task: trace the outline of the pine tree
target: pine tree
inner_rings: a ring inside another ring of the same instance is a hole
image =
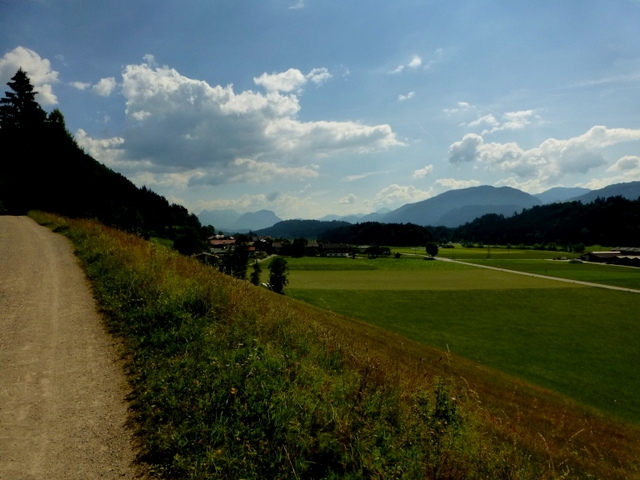
[[[14,91],[5,92],[5,97],[0,100],[0,129],[20,129],[29,128],[43,124],[46,120],[46,113],[40,106],[35,99],[36,92],[26,73],[20,68],[7,85]]]

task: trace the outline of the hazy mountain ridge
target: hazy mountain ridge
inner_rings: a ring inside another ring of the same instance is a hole
[[[204,210],[197,215],[203,225],[212,225],[217,231],[244,232],[268,228],[283,220],[270,210],[260,210],[256,212],[247,212],[243,214],[231,209],[224,209],[222,210]]]
[[[572,201],[579,201],[583,203],[589,203],[594,201],[598,198],[605,199],[611,197],[620,196],[629,200],[637,200],[640,196],[640,181],[634,181],[632,182],[613,184],[600,189],[591,191],[583,195],[569,199]]]
[[[579,196],[589,193],[591,190],[586,188],[578,187],[555,187],[534,195],[536,197],[544,204],[568,201]]]
[[[535,195],[510,187],[480,186],[448,191],[434,197],[418,202],[404,205],[392,211],[385,209],[368,214],[356,214],[341,216],[336,214],[328,215],[312,222],[324,223],[337,222],[353,224],[369,222],[392,223],[411,223],[422,226],[442,226],[452,228],[458,227],[484,215],[493,213],[509,217],[533,206],[560,202],[577,201],[588,204],[599,197],[604,198],[619,196],[632,200],[640,198],[640,182],[631,182],[611,185],[595,191],[579,187],[555,187]],[[206,211],[199,213],[199,220],[206,225],[211,224],[218,230],[235,231],[264,230],[283,222],[273,211],[264,210],[242,214],[233,210]],[[286,237],[287,228],[277,228],[275,231]],[[301,223],[295,226],[296,233],[302,233]],[[314,224],[313,231],[317,233],[319,224]]]
[[[540,200],[529,194],[510,187],[479,186],[455,190],[451,190],[423,201],[405,205],[385,215],[381,221],[388,223],[412,223],[424,226],[440,226],[455,227],[477,218],[478,214],[483,215],[489,213],[504,213],[505,209],[508,215],[526,208],[541,204]]]

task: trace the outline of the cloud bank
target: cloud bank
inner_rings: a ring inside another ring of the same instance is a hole
[[[370,125],[349,121],[323,121],[303,122],[296,118],[301,109],[299,97],[304,86],[309,84],[320,85],[332,77],[325,68],[315,68],[306,75],[295,69],[275,74],[264,74],[253,79],[256,85],[266,92],[248,90],[236,92],[232,86],[210,85],[205,81],[188,78],[169,66],[157,66],[151,56],[146,56],[144,63],[127,65],[122,74],[121,90],[125,100],[125,113],[130,125],[119,138],[123,141],[103,143],[103,154],[93,143],[94,155],[100,160],[105,157],[113,161],[150,165],[149,172],[155,175],[183,171],[194,172],[189,184],[210,184],[254,182],[266,182],[278,178],[308,179],[319,176],[317,161],[330,156],[364,154],[402,145],[389,125]],[[102,94],[110,94],[116,86],[115,79],[104,79],[92,88]],[[85,133],[78,143],[90,142]]]
[[[503,172],[510,175],[514,175],[521,180],[526,179],[534,179],[541,184],[556,181],[568,174],[585,174],[590,170],[606,164],[602,149],[620,143],[640,140],[640,129],[610,128],[603,126],[594,126],[584,134],[567,140],[547,139],[537,147],[525,150],[516,143],[486,143],[481,135],[470,133],[449,147],[449,162],[459,167],[469,164],[485,169]],[[614,165],[617,170],[633,163],[635,157],[626,157]]]

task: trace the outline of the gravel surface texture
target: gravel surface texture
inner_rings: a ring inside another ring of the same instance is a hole
[[[131,433],[127,428],[127,383],[114,341],[106,332],[97,310],[87,279],[78,264],[67,239],[37,224],[28,217],[0,216],[0,480],[42,479],[136,479]]]

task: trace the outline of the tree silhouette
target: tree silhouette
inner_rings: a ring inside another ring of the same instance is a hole
[[[44,124],[47,118],[45,112],[35,100],[36,93],[26,73],[20,68],[12,78],[8,85],[13,91],[4,92],[6,96],[0,99],[0,128],[5,129],[19,129],[30,128]]]
[[[272,291],[278,293],[283,294],[283,288],[287,285],[288,281],[287,275],[288,269],[287,263],[285,259],[281,257],[276,257],[270,262],[269,267],[270,272],[269,279]]]
[[[255,261],[252,267],[254,269],[253,270],[250,276],[251,283],[257,286],[258,285],[260,284],[260,280],[262,269],[258,261]]]

